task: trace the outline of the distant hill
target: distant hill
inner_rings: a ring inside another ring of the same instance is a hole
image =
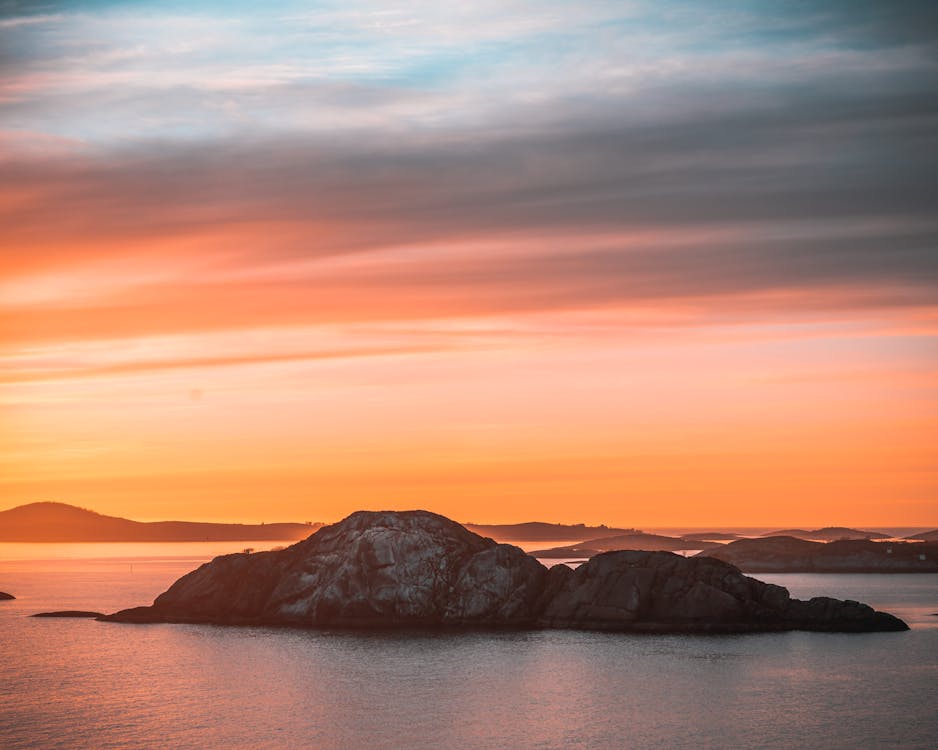
[[[735,565],[746,573],[881,573],[914,572],[938,573],[938,542],[878,542],[866,539],[840,540],[827,543],[780,536],[766,538],[743,539],[702,552],[699,556],[713,557]]]
[[[323,524],[276,523],[256,525],[190,522],[179,521],[142,522],[99,514],[95,512],[59,502],[36,502],[0,512],[0,542],[180,542],[203,541],[295,541],[306,538]]]
[[[816,530],[791,529],[769,532],[761,535],[765,537],[792,537],[805,540],[829,542],[846,539],[868,539],[873,540],[890,538],[889,534],[873,531],[865,531],[842,527],[826,527]]]
[[[925,532],[913,535],[906,538],[910,540],[933,541],[938,541],[938,530],[932,530],[934,531]]]
[[[682,535],[681,539],[692,541],[731,541],[743,538],[740,534],[721,532],[696,532]]]
[[[570,525],[541,522],[527,522],[518,524],[500,525],[485,525],[469,523],[463,524],[464,527],[477,534],[500,541],[504,540],[529,542],[546,541],[581,541],[603,535],[617,535],[642,533],[635,529],[610,528],[604,525],[596,526],[587,526],[583,524]]]
[[[639,532],[589,540],[576,544],[529,552],[532,556],[543,558],[585,558],[594,556],[603,552],[623,550],[652,551],[673,551],[690,549],[705,549],[722,546],[719,542],[691,541],[680,538],[649,534]]]

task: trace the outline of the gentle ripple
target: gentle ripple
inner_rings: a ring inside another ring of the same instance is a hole
[[[617,749],[622,748],[934,748],[938,730],[938,621],[938,576],[771,575],[762,577],[789,587],[796,596],[826,594],[866,601],[905,617],[914,626],[910,633],[848,635],[799,633],[734,636],[644,636],[553,631],[522,633],[360,633],[178,625],[124,625],[82,620],[41,620],[25,615],[49,609],[110,610],[145,603],[204,558],[190,552],[156,556],[143,550],[136,556],[0,562],[0,588],[20,597],[0,604],[0,749],[35,748],[314,748],[321,750],[371,748]]]

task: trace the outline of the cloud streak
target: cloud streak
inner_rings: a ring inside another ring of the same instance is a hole
[[[531,467],[560,465],[579,483],[597,455],[608,470],[585,489],[593,516],[568,520],[634,524],[643,520],[603,513],[634,495],[703,508],[720,501],[734,518],[772,483],[776,500],[791,492],[829,510],[882,509],[904,502],[910,518],[935,507],[935,472],[922,471],[933,437],[938,244],[938,10],[929,2],[646,2],[415,4],[391,11],[382,3],[152,3],[13,0],[0,7],[0,376],[15,435],[2,452],[18,493],[60,490],[71,476],[87,493],[125,487],[170,465],[153,504],[200,472],[285,477],[284,491],[297,505],[318,486],[339,506],[385,480],[411,502],[436,491],[461,500],[459,515],[494,520],[509,505],[525,520],[548,497],[559,519],[578,483],[558,488],[531,478]],[[487,477],[494,456],[520,468]],[[194,403],[186,394],[209,383],[213,397]],[[798,516],[784,522],[825,524],[832,519]],[[356,485],[363,464],[383,467]],[[652,440],[655,468],[640,465]],[[826,499],[832,486],[851,502]],[[489,510],[466,504],[491,496]]]

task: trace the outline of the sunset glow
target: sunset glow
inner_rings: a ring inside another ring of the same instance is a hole
[[[908,29],[882,30],[859,11],[819,11],[809,20],[788,17],[783,3],[752,18],[745,3],[703,4],[492,5],[442,13],[438,4],[395,10],[380,4],[283,4],[279,14],[248,4],[120,3],[53,2],[0,12],[0,482],[3,508],[50,499],[139,520],[334,521],[357,509],[425,508],[462,521],[502,523],[536,520],[651,526],[938,526],[938,280],[934,46]]]

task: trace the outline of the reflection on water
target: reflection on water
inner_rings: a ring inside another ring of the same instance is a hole
[[[158,542],[137,543],[133,542],[72,543],[10,543],[0,542],[0,561],[5,571],[14,562],[25,562],[71,560],[79,561],[83,564],[93,560],[110,562],[129,561],[133,562],[174,560],[203,562],[216,556],[249,550],[261,551],[289,545],[292,542],[276,542],[267,540],[258,542],[243,541],[195,542],[162,543]]]
[[[0,748],[49,748],[385,748],[837,748],[878,747],[931,748],[938,733],[938,617],[938,576],[764,576],[803,597],[822,593],[864,600],[908,617],[914,628],[910,633],[850,635],[797,633],[736,636],[640,636],[553,631],[521,633],[361,633],[173,625],[132,626],[81,620],[36,620],[25,615],[48,609],[110,610],[149,602],[180,575],[221,550],[180,549],[186,545],[163,545],[162,555],[153,554],[153,545],[132,545],[120,554],[12,562],[0,556],[0,588],[21,598],[0,604]]]

